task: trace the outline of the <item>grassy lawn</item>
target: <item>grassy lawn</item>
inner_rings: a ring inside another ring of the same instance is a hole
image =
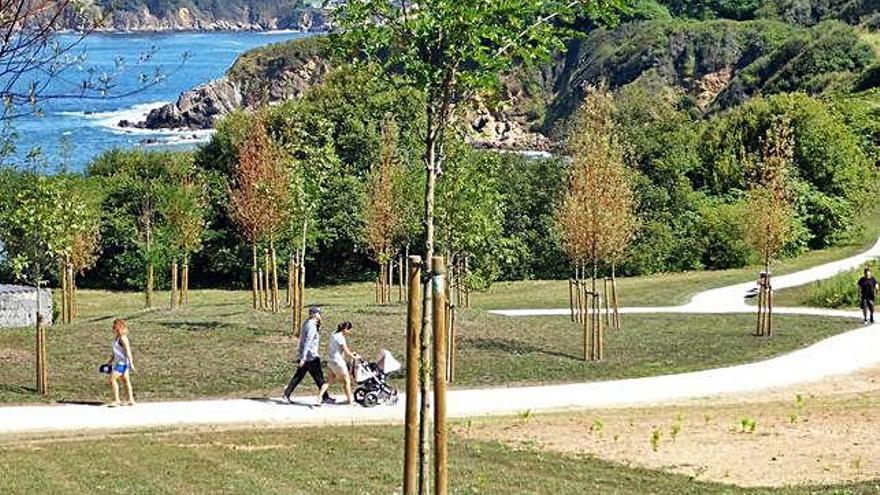
[[[402,428],[389,426],[136,434],[94,439],[73,439],[12,442],[0,448],[0,492],[58,494],[106,492],[139,494],[170,493],[361,493],[382,494],[399,493],[402,468]],[[544,493],[565,494],[698,495],[779,495],[814,494],[860,495],[877,493],[879,485],[872,482],[825,488],[742,489],[726,485],[694,481],[690,477],[617,465],[582,455],[545,452],[526,447],[514,448],[495,442],[464,440],[453,435],[450,450],[450,492],[459,494]]]
[[[52,327],[49,332],[50,400],[91,401],[107,398],[107,386],[96,368],[109,357],[111,320],[117,315],[129,319],[136,364],[135,387],[139,400],[162,400],[201,397],[256,396],[278,394],[290,375],[296,346],[290,335],[288,314],[276,315],[249,310],[249,292],[194,291],[191,306],[174,312],[165,309],[143,312],[141,294],[81,291],[80,319],[71,325]],[[771,341],[752,337],[753,317],[749,315],[622,315],[623,331],[607,331],[606,362],[584,363],[581,358],[581,329],[564,317],[509,318],[474,309],[460,312],[456,387],[478,387],[610,379],[680,372],[753,361],[790,351],[856,326],[854,322],[838,319],[791,316],[778,316],[776,335]],[[384,346],[403,358],[405,308],[401,305],[379,306],[369,303],[370,292],[368,284],[307,291],[307,300],[324,306],[328,328],[347,318],[356,325],[350,344],[368,357]],[[39,400],[33,392],[32,329],[0,330],[0,403],[21,403]],[[326,335],[320,349],[326,353]],[[167,294],[160,292],[158,300],[163,301]]]

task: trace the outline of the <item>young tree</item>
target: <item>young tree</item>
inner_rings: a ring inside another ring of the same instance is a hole
[[[43,284],[63,251],[58,240],[65,238],[65,227],[63,205],[67,191],[56,178],[47,176],[34,169],[6,175],[6,194],[0,196],[0,239],[4,248],[5,260],[19,280],[34,286],[36,296],[35,345],[36,389],[39,394],[48,393],[48,378],[47,345],[43,314],[47,308],[42,305],[48,301],[43,296]]]
[[[402,171],[396,153],[397,128],[392,116],[386,116],[383,122],[380,156],[378,161],[370,172],[367,195],[364,207],[365,240],[380,267],[377,280],[377,302],[383,304],[390,301],[391,272],[389,268],[394,252],[395,242],[400,236],[402,224],[400,201],[395,195],[400,190],[396,185],[402,178]]]
[[[168,256],[167,225],[162,209],[169,191],[173,190],[176,179],[187,169],[190,158],[182,153],[111,150],[98,158],[89,166],[88,175],[106,178],[106,196],[103,210],[111,215],[105,222],[121,232],[131,233],[139,260],[143,263],[144,275],[143,284],[145,295],[145,308],[153,308],[153,294],[155,283],[155,267],[163,265]]]
[[[444,253],[449,266],[447,287],[453,290],[448,300],[458,305],[462,304],[458,297],[461,288],[468,289],[488,286],[500,273],[500,261],[506,241],[503,236],[503,198],[500,171],[500,159],[496,153],[472,150],[462,139],[458,138],[447,143],[447,158],[444,165],[444,179],[437,184],[437,249]],[[473,273],[467,274],[463,271],[465,260],[472,258],[477,262]]]
[[[176,182],[170,186],[163,207],[163,214],[169,230],[168,236],[172,255],[172,308],[188,303],[189,273],[189,257],[201,248],[205,223],[207,192],[204,180],[190,168],[172,179]],[[182,261],[178,280],[178,260]]]
[[[792,197],[789,184],[794,155],[794,138],[790,122],[786,119],[778,118],[770,125],[761,144],[760,159],[753,168],[749,177],[748,206],[749,215],[745,218],[747,238],[752,247],[761,257],[764,269],[759,279],[757,335],[772,336],[772,292],[770,264],[784,247],[792,230],[795,214]]]
[[[584,320],[584,359],[601,360],[603,356],[603,334],[599,312],[599,294],[596,283],[600,263],[617,262],[631,236],[634,225],[633,200],[628,171],[624,163],[623,150],[617,139],[612,117],[614,109],[613,95],[604,87],[597,88],[589,87],[584,102],[574,118],[568,148],[572,158],[567,195],[561,201],[557,216],[564,246],[570,257],[581,268],[575,277],[577,287],[584,287],[584,271],[589,269],[589,289],[582,295],[592,303]]]
[[[252,125],[244,139],[237,146],[238,163],[233,173],[233,179],[229,194],[229,205],[230,212],[242,235],[252,246],[252,281],[253,305],[256,310],[261,306],[257,245],[263,239],[267,240],[272,259],[271,274],[266,273],[264,281],[271,282],[271,291],[272,309],[277,312],[277,261],[275,253],[275,241],[280,229],[284,223],[290,199],[290,183],[289,172],[282,163],[280,154],[268,133],[264,114],[260,113],[254,117]],[[268,291],[268,283],[264,283]]]
[[[67,192],[57,207],[61,210],[62,229],[56,241],[59,252],[59,262],[61,269],[61,309],[60,313],[62,321],[69,322],[77,317],[76,276],[93,266],[97,260],[100,249],[101,205],[103,193],[96,181],[92,181],[79,176],[61,173],[55,178]]]
[[[398,82],[413,87],[424,95],[423,161],[426,175],[424,195],[425,259],[429,264],[434,252],[434,193],[436,181],[441,172],[444,138],[458,108],[468,103],[474,94],[497,86],[499,75],[517,62],[528,63],[545,58],[564,47],[562,40],[571,33],[565,26],[582,12],[601,17],[611,13],[614,0],[593,2],[582,0],[513,0],[502,2],[464,2],[452,0],[438,0],[426,3],[406,0],[352,0],[340,5],[335,15],[339,31],[332,41],[343,54],[381,64],[386,75]],[[421,378],[420,447],[421,468],[418,486],[421,493],[427,492],[427,459],[428,365],[423,365]],[[423,292],[420,361],[426,363],[431,295],[429,277],[422,277],[426,280]],[[413,480],[405,480],[404,491],[414,490]]]

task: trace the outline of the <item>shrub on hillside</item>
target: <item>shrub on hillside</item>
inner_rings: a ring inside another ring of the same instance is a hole
[[[827,280],[819,281],[811,284],[807,301],[810,306],[835,308],[848,307],[856,307],[859,303],[859,294],[856,282],[862,275],[864,266],[857,269],[839,274]],[[874,262],[867,265],[874,274],[880,267],[880,263]]]

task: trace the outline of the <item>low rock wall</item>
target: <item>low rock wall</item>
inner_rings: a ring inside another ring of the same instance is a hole
[[[33,287],[0,284],[0,328],[9,328],[30,326],[35,325],[37,308],[36,292]],[[52,322],[52,304],[51,291],[47,289],[41,289],[41,305],[40,312],[43,316],[44,323],[49,326]]]

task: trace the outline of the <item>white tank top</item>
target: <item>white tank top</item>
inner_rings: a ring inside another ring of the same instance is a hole
[[[121,338],[117,336],[114,340],[112,345],[114,357],[117,361],[127,361],[127,355],[124,347],[121,342]]]

